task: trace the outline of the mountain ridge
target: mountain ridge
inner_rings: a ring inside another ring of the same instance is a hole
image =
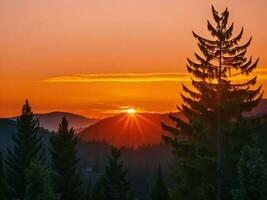
[[[161,134],[169,134],[161,128],[161,121],[170,124],[174,124],[168,117],[169,114],[147,113],[138,113],[134,115],[129,114],[125,113],[121,113],[114,116],[108,117],[87,128],[78,134],[79,138],[86,141],[97,140],[102,140],[116,146],[123,146],[136,148],[142,145],[155,144],[161,143]],[[172,113],[178,117],[185,119],[180,113]]]
[[[83,129],[92,125],[98,121],[98,119],[92,118],[88,118],[81,115],[69,112],[59,111],[51,111],[53,112],[43,113],[38,113],[34,114],[34,117],[39,119],[40,122],[40,126],[51,131],[56,131],[58,128],[58,126],[63,116],[65,116],[69,122],[69,126],[73,128],[75,130],[83,130]],[[15,120],[18,117],[13,117],[9,119]]]
[[[161,134],[170,134],[163,130],[161,126],[161,122],[175,126],[175,123],[171,121],[168,117],[169,113],[138,113],[135,115],[124,113],[120,113],[120,114],[113,116],[105,118],[90,126],[79,133],[78,132],[78,136],[81,140],[90,141],[95,140],[104,141],[112,145],[118,146],[137,147],[143,145],[154,144],[158,144],[162,142]],[[267,99],[262,99],[257,107],[253,108],[251,111],[242,113],[244,117],[262,116],[267,114]],[[186,121],[186,118],[179,112],[173,112],[172,114]],[[139,115],[139,120],[132,120],[138,118]],[[137,127],[139,122],[139,128]],[[146,124],[150,122],[150,124]]]

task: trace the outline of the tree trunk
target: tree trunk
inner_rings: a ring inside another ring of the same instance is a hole
[[[222,43],[220,40],[220,49],[219,68],[219,74],[218,81],[219,85],[218,90],[218,105],[217,110],[218,108],[217,115],[217,121],[216,140],[216,162],[217,166],[216,167],[217,177],[216,196],[216,200],[221,200],[222,188],[222,171],[221,162],[222,156],[221,143],[221,127],[222,123],[221,114],[221,80],[222,62],[222,48],[221,50]]]

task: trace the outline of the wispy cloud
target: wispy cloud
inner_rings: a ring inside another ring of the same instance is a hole
[[[64,76],[52,77],[41,81],[41,82],[50,83],[83,83],[106,82],[179,82],[190,81],[191,79],[189,74],[187,73],[133,73],[128,73],[124,74],[77,74],[68,76]],[[267,68],[259,68],[254,71],[253,75],[257,75],[259,80],[260,79],[267,79]],[[237,76],[232,78],[232,80],[240,80],[247,79],[248,77],[244,75],[240,75],[242,76]]]
[[[186,81],[190,80],[190,79],[187,73],[150,73],[134,74],[130,73],[132,74],[80,74],[69,76],[62,76],[49,78],[45,80],[41,81],[43,82],[54,83],[76,83],[74,82],[81,83],[102,82],[156,82],[177,81]]]

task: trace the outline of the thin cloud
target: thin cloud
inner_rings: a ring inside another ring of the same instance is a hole
[[[62,76],[49,78],[41,82],[54,83],[82,83],[103,82],[153,82],[180,81],[187,81],[191,80],[187,73],[144,73],[140,74],[80,74],[69,76]]]
[[[187,73],[140,73],[136,74],[132,73],[127,73],[125,74],[79,74],[67,76],[63,76],[53,77],[43,80],[40,82],[49,83],[84,83],[107,82],[129,82],[127,83],[136,82],[183,82],[190,81],[191,79],[189,74]],[[257,75],[259,80],[262,80],[267,79],[267,68],[257,68],[252,75],[253,76]],[[230,78],[233,80],[244,80],[249,78],[249,77],[245,75],[242,75],[234,77]]]

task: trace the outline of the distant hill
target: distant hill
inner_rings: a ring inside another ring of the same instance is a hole
[[[161,134],[167,134],[161,127],[161,121],[169,124],[172,123],[168,118],[168,114],[139,113],[134,115],[130,115],[126,113],[122,113],[115,116],[110,117],[106,118],[87,128],[78,134],[79,138],[86,141],[99,140],[105,141],[110,144],[117,146],[137,147],[143,145],[154,144],[158,144],[162,141]],[[184,118],[181,114],[178,113],[174,114],[178,117]]]
[[[16,122],[12,120],[8,119],[0,119],[0,149],[1,151],[5,151],[7,147],[11,147],[11,137],[16,131]]]
[[[98,122],[82,131],[78,134],[79,138],[86,141],[90,141],[95,140],[104,141],[112,145],[118,146],[137,147],[143,145],[154,144],[158,144],[162,141],[161,134],[169,134],[163,130],[162,131],[161,122],[169,124],[173,123],[168,118],[168,114],[140,113],[135,115],[131,115],[123,113],[118,115],[106,118]],[[259,116],[267,114],[267,99],[263,99],[257,107],[248,112],[242,113],[246,117]],[[185,119],[185,117],[180,113],[175,113],[176,116]]]
[[[51,113],[39,114],[35,114],[34,116],[40,120],[40,126],[51,131],[56,131],[58,128],[58,126],[63,116],[65,116],[69,122],[69,126],[73,128],[79,132],[85,128],[92,125],[97,122],[97,120],[93,118],[87,118],[83,116],[76,114],[65,112],[49,112]],[[14,119],[16,118],[11,118]]]
[[[7,148],[12,148],[13,144],[12,137],[12,135],[16,134],[17,129],[17,125],[16,121],[9,119],[0,118],[0,150],[1,152],[5,152]],[[42,128],[40,128],[39,132],[43,137],[44,147],[48,147],[48,143],[50,135],[51,135],[49,131]]]
[[[262,99],[259,103],[257,107],[253,108],[250,112],[245,112],[244,111],[243,116],[248,117],[259,116],[266,115],[267,113],[267,99]]]

